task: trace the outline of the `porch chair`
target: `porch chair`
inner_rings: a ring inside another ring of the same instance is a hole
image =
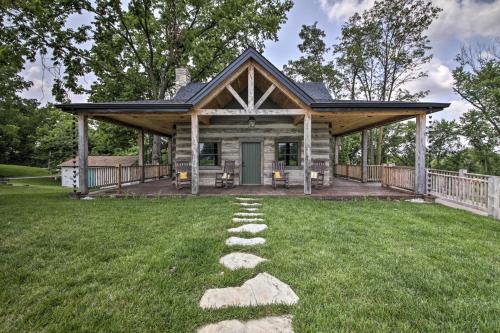
[[[321,189],[324,185],[324,178],[326,169],[326,165],[325,161],[321,160],[314,160],[312,161],[311,172],[311,181],[313,186],[317,189]]]
[[[235,161],[233,160],[226,160],[225,162],[224,160],[224,165],[223,172],[216,173],[215,178],[215,187],[222,187],[227,186],[225,187],[229,188],[234,186],[235,168]]]
[[[281,161],[273,161],[272,164],[272,183],[273,189],[276,189],[277,183],[278,182],[283,182],[285,186],[285,188],[289,188],[289,173],[285,171],[285,162]]]
[[[184,188],[183,187],[183,185],[190,185],[191,183],[191,164],[189,161],[185,160],[178,160],[180,161],[175,161],[175,177],[174,184],[177,190]]]

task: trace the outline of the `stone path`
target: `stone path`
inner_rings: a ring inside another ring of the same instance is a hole
[[[248,232],[253,234],[261,232],[267,229],[267,225],[265,224],[245,224],[239,227],[233,228],[228,229],[228,232],[240,233],[243,232]]]
[[[255,268],[258,264],[268,260],[252,254],[239,252],[233,252],[222,257],[219,261],[222,265],[231,270],[246,268]]]
[[[241,307],[269,305],[277,304],[292,305],[297,304],[299,298],[288,285],[265,271],[248,280],[238,287],[215,288],[206,290],[200,301],[200,307],[207,309],[217,309],[231,307]],[[291,316],[271,316],[245,322],[237,320],[228,320],[206,325],[198,329],[198,333],[280,333],[293,333]],[[265,231],[268,227],[263,223],[265,219],[264,214],[259,211],[262,206],[260,199],[238,197],[234,198],[241,211],[234,214],[232,223],[247,223],[237,227],[229,228],[227,232],[236,233],[245,232],[255,234]],[[219,263],[230,270],[245,269],[252,269],[261,263],[269,260],[250,253],[232,252],[220,258]],[[261,237],[246,238],[231,236],[224,242],[229,246],[253,246],[265,244],[266,240]]]
[[[277,317],[268,317],[257,320],[253,320],[246,322],[242,322],[238,320],[228,320],[213,324],[206,325],[197,332],[202,333],[267,333],[271,332],[282,333],[289,333],[293,332],[292,325],[292,320],[291,316],[281,316]]]

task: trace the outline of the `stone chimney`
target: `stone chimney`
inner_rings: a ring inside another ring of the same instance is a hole
[[[175,93],[177,93],[181,87],[186,86],[189,82],[190,84],[190,76],[189,72],[187,68],[176,68],[175,71]]]

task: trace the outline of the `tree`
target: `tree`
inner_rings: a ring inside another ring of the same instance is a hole
[[[334,52],[337,56],[337,67],[343,70],[344,81],[349,83],[351,99],[361,94],[366,100],[378,100],[382,101],[399,100],[416,100],[426,95],[427,91],[410,92],[405,87],[406,83],[425,77],[427,73],[422,70],[422,66],[431,60],[429,41],[425,33],[434,19],[438,16],[440,9],[432,5],[431,1],[417,0],[384,0],[376,1],[373,7],[360,14],[356,13],[342,27],[339,43],[334,46]],[[377,164],[382,162],[383,126],[379,131],[377,150]]]
[[[498,138],[500,134],[500,39],[495,42],[486,46],[479,46],[475,48],[463,46],[456,59],[459,65],[453,71],[453,75],[455,82],[454,89],[460,96],[471,104],[478,111],[472,116],[477,117],[490,125],[495,132]]]
[[[84,0],[64,1],[42,0],[35,2],[22,0],[9,2],[1,7],[3,19],[3,28],[15,33],[28,53],[28,59],[33,60],[38,52],[49,56],[54,66],[60,66],[63,74],[56,78],[53,91],[58,101],[66,100],[66,91],[80,93],[87,90],[77,81],[86,73],[95,73],[97,80],[92,90],[99,92],[94,98],[118,99],[139,98],[164,99],[174,88],[174,68],[189,65],[193,80],[202,80],[218,72],[245,47],[253,46],[261,50],[266,40],[276,40],[280,25],[286,21],[286,13],[292,6],[291,0],[261,0],[257,1],[229,0],[210,1],[206,0],[131,0],[126,8],[117,0],[99,0],[94,2]],[[75,27],[68,22],[72,15],[86,13],[93,16],[93,22]],[[108,89],[114,94],[106,94]],[[87,43],[92,43],[90,50]]]
[[[384,136],[385,142],[383,143],[384,151],[386,158],[386,162],[406,166],[413,166],[415,162],[415,141],[416,123],[413,121],[409,121],[405,122],[401,122],[386,126],[386,135]]]
[[[310,82],[321,82],[325,83],[328,89],[335,98],[341,98],[342,84],[338,73],[334,67],[333,61],[325,62],[325,57],[330,49],[326,47],[324,40],[326,33],[317,27],[317,21],[312,25],[303,25],[299,35],[303,42],[297,46],[303,55],[297,60],[291,60],[283,68],[284,73],[293,79],[299,82],[307,81]]]
[[[460,139],[460,130],[459,125],[455,120],[448,121],[442,118],[441,120],[432,122],[428,129],[428,137],[429,145],[428,152],[430,159],[430,164],[432,168],[441,169],[448,169],[446,163],[449,157],[456,154],[464,149],[464,145]],[[452,170],[456,170],[461,167],[458,166]]]

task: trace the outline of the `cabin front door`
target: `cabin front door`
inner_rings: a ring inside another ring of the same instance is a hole
[[[243,142],[241,148],[241,155],[242,159],[241,170],[242,168],[241,183],[244,185],[261,185],[261,142]]]

